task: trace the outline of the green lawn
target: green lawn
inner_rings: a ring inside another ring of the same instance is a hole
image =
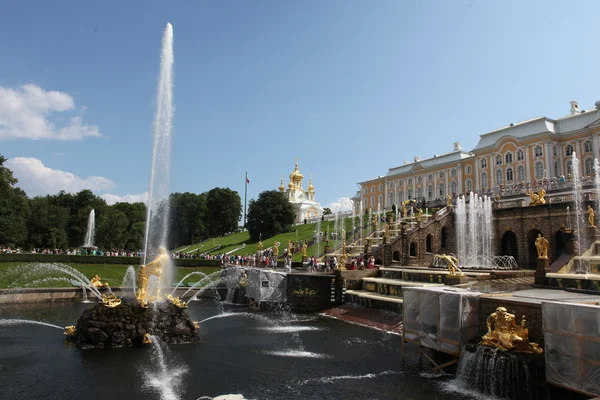
[[[31,269],[36,263],[0,263],[0,288],[19,287],[70,287],[71,283],[64,281],[42,281],[30,286],[32,281],[38,281],[47,277],[57,277],[66,275],[55,272],[50,272],[42,274],[38,273],[30,276]],[[81,272],[90,279],[98,273],[102,281],[106,281],[112,286],[120,286],[128,266],[129,265],[93,264],[67,264]],[[198,271],[208,275],[221,269],[217,267],[175,267],[177,282],[191,272]],[[196,282],[202,278],[198,275],[193,275],[184,282]]]

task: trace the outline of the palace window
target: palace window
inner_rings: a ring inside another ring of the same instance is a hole
[[[371,193],[374,193],[376,191],[376,187],[373,185],[371,188]]]
[[[402,179],[401,181],[400,179],[398,182],[398,187],[402,187],[403,183]]]
[[[451,177],[455,177],[457,172],[456,173],[456,169],[452,169],[451,172]]]
[[[542,179],[544,175],[544,167],[542,162],[539,161],[535,163],[535,178],[538,179]]]
[[[383,202],[383,195],[379,195],[378,202],[378,208],[383,206],[384,205]]]
[[[404,200],[403,196],[403,192],[401,191],[399,191],[398,194],[398,199],[397,204],[400,204]]]
[[[417,198],[420,199],[423,197],[423,188],[419,187],[417,191]]]
[[[567,175],[571,175],[572,173],[572,162],[570,161],[568,162],[567,163]]]
[[[483,172],[481,175],[481,184],[482,188],[486,188],[488,185],[488,176],[486,172]]]
[[[496,155],[495,159],[496,163],[496,165],[502,165],[502,156],[500,155]]]
[[[520,182],[525,180],[525,170],[524,166],[521,165],[517,167],[517,180]]]
[[[379,187],[379,191],[383,191],[383,184],[380,184]]]
[[[517,157],[517,161],[521,161],[524,160],[524,151],[521,149],[519,149],[516,154]]]
[[[371,198],[371,208],[375,208],[376,204],[375,206],[375,198],[373,195]]]
[[[420,183],[418,184],[422,183],[422,177],[420,176],[418,177],[417,178],[417,183]]]
[[[507,152],[505,156],[505,161],[508,165],[508,163],[512,163],[513,161],[513,156],[512,152]]]
[[[471,166],[467,166],[466,169],[466,174],[471,174],[472,172],[472,168]]]
[[[592,145],[591,141],[588,140],[584,142],[584,147],[583,145],[584,151],[584,153],[591,153],[592,151]]]
[[[472,191],[472,181],[471,179],[467,179],[465,183],[466,188],[466,192],[469,193]]]
[[[574,150],[573,146],[570,144],[568,144],[565,148],[565,152],[566,156],[571,156],[573,154]]]
[[[558,146],[554,145],[556,146],[553,146],[553,155],[556,157],[558,157]]]
[[[408,197],[407,200],[413,199],[413,192],[412,188],[409,188],[407,192]]]
[[[394,204],[395,195],[394,192],[390,192],[388,198],[388,206],[392,207],[390,206],[393,204]]]
[[[409,178],[408,180],[408,184],[411,185],[412,183],[412,178]]]
[[[389,187],[388,185],[389,190],[393,190],[394,188],[394,184],[393,182],[389,182]]]
[[[451,191],[454,196],[457,192],[457,185],[456,181],[452,181],[451,184]]]
[[[442,179],[444,178],[444,173],[442,172],[439,173],[439,178]]]
[[[438,186],[438,191],[440,199],[445,197],[445,185],[443,183]]]
[[[542,148],[542,146],[538,145],[536,147],[535,145],[534,151],[535,157],[542,157],[543,153]]]
[[[366,186],[364,189],[364,194],[368,194],[368,189]]]
[[[554,177],[559,177],[560,175],[560,171],[559,162],[555,160],[554,165]]]
[[[497,171],[496,169],[496,182],[495,180],[496,185],[501,185],[502,183],[502,170],[498,169]]]
[[[433,176],[434,175],[430,174],[428,176],[428,181],[432,181],[433,180]]]
[[[513,170],[512,168],[508,168],[506,171],[506,181],[508,182],[512,182],[513,180]]]
[[[594,173],[594,163],[592,159],[593,158],[587,158],[585,161],[585,175],[593,175]]]
[[[428,187],[428,199],[432,199],[433,197],[433,187],[434,186],[430,185]]]
[[[486,158],[482,158],[480,161],[481,168],[483,169],[487,168],[487,160]]]

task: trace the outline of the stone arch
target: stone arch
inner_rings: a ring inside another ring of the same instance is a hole
[[[416,257],[417,255],[417,243],[415,242],[411,242],[410,244],[409,255],[412,257]]]
[[[445,226],[441,228],[441,248],[446,249],[447,247],[447,229]]]
[[[433,251],[433,236],[432,234],[428,234],[426,237],[426,252],[428,253],[432,253]]]
[[[527,235],[528,263],[527,267],[530,269],[536,269],[537,263],[537,259],[538,255],[536,246],[535,245],[535,241],[539,234],[543,234],[539,229],[535,228],[529,231]]]
[[[398,251],[394,251],[392,255],[392,260],[395,261],[401,261],[401,259],[400,252]]]
[[[512,256],[518,261],[518,243],[516,234],[511,230],[507,230],[503,235],[501,241],[501,251],[502,255]]]

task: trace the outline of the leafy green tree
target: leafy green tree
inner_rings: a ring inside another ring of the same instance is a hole
[[[69,220],[70,209],[59,204],[57,196],[48,195],[44,197],[39,196],[33,198],[29,201],[31,213],[28,223],[28,245],[39,248],[51,248],[66,249],[68,246],[67,228]]]
[[[70,208],[70,215],[69,224],[67,232],[70,247],[81,247],[84,241],[87,228],[88,217],[91,210],[95,208],[96,218],[101,220],[103,212],[108,207],[103,199],[93,194],[90,190],[86,189],[79,192],[71,197]]]
[[[97,222],[96,231],[97,243],[98,247],[109,249],[124,249],[127,239],[127,230],[129,226],[129,222],[125,213],[122,211],[114,207],[106,207]]]
[[[236,231],[242,212],[241,198],[237,192],[227,188],[214,188],[209,191],[206,196],[206,216],[205,220],[208,233],[210,237],[220,236],[226,233]]]
[[[332,210],[330,208],[326,207],[325,206],[323,213],[323,215],[327,215],[332,214]]]
[[[275,235],[279,233],[290,231],[295,219],[295,211],[293,206],[285,197],[285,195],[277,191],[267,191],[260,193],[258,199],[250,201],[247,215],[248,219],[247,226],[250,237],[253,241],[258,241],[260,236],[264,239]]]
[[[16,246],[25,246],[28,234],[27,229],[27,223],[30,211],[27,197],[25,192],[15,186],[18,181],[14,176],[12,171],[3,165],[7,159],[0,154],[0,244]]]
[[[145,224],[147,208],[145,204],[140,202],[134,203],[116,203],[110,207],[123,212],[126,216],[129,224],[125,233],[124,248],[128,250],[137,250],[143,248],[143,243],[145,231]]]
[[[206,211],[206,193],[198,195],[193,193],[187,192],[185,193],[173,193],[170,197],[170,221],[169,248],[175,248],[185,244],[190,244],[198,242],[207,237],[207,233],[205,225]]]

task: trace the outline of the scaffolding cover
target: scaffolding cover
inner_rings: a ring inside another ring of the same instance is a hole
[[[423,346],[447,353],[459,355],[461,346],[478,335],[478,314],[480,293],[453,289],[450,290],[446,287],[432,287],[430,288],[405,288],[403,292],[404,304],[404,334],[406,340],[417,342]]]
[[[596,396],[600,395],[600,306],[570,303],[544,302],[542,306],[543,329],[545,344],[546,376],[547,381],[575,390],[585,392]]]
[[[257,269],[248,269],[248,285],[246,291],[247,297],[252,298],[256,301],[261,302],[287,302],[287,275],[283,273]]]

